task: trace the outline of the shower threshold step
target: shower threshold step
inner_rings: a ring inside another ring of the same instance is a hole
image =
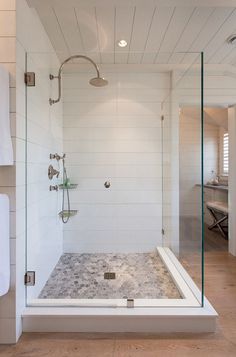
[[[127,301],[123,301],[124,305],[116,304],[109,299],[106,303],[97,304],[93,299],[73,299],[37,299],[30,301],[30,306],[25,309],[23,313],[23,331],[28,332],[137,332],[144,333],[177,332],[215,332],[217,313],[206,298],[204,300],[204,307],[201,307],[200,302],[201,293],[191,278],[171,251],[167,248],[159,248],[158,246],[157,250],[176,283],[178,287],[185,297],[184,299],[155,299],[155,306],[152,299],[146,299],[141,302],[136,299],[128,306]],[[44,300],[45,306],[41,303]]]

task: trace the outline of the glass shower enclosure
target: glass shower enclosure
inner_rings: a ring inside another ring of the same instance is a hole
[[[28,306],[50,306],[147,307],[201,307],[204,303],[204,274],[203,193],[203,53],[177,53],[168,55],[178,58],[179,65],[171,69],[164,62],[168,54],[163,54],[163,63],[159,65],[145,66],[140,71],[130,68],[102,65],[101,71],[108,81],[108,86],[100,88],[91,87],[88,83],[94,69],[79,61],[64,69],[62,81],[62,100],[50,106],[49,98],[57,98],[57,84],[49,78],[51,74],[56,75],[60,64],[54,53],[28,53],[26,59],[26,72],[35,72],[35,86],[26,86],[27,119],[26,124],[26,165],[27,207],[26,268],[28,280],[26,290]],[[189,151],[194,151],[196,160],[189,172]],[[187,117],[185,108],[194,108],[195,116]],[[63,168],[63,160],[66,169],[67,179]],[[198,289],[189,276],[193,277]]]

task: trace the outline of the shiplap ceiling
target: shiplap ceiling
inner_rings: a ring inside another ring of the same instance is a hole
[[[98,63],[114,63],[121,64],[125,63],[142,64],[172,64],[189,63],[196,55],[190,53],[204,51],[206,63],[215,64],[236,64],[236,46],[229,45],[226,40],[231,34],[236,33],[236,7],[182,6],[155,6],[155,2],[146,1],[147,5],[125,6],[101,6],[102,0],[87,2],[88,6],[81,5],[80,1],[71,0],[66,1],[66,7],[59,1],[28,0],[35,7],[57,54],[61,61],[73,54],[79,53],[88,55]],[[117,41],[124,38],[129,44],[126,48],[117,47]]]

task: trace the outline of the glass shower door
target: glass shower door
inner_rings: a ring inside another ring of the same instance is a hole
[[[203,53],[188,53],[189,65],[180,70],[173,71],[171,78],[171,88],[170,92],[163,103],[163,123],[162,127],[163,133],[163,246],[170,258],[178,265],[179,261],[194,280],[200,290],[200,294],[197,290],[193,291],[200,306],[203,305],[204,297],[204,239],[203,186],[204,177],[203,166]]]
[[[50,191],[50,186],[55,189],[61,180],[55,176],[49,181],[48,172],[49,165],[52,163],[49,157],[50,153],[62,152],[62,105],[52,107],[48,103],[53,90],[49,78],[50,71],[56,71],[58,67],[58,61],[52,53],[27,53],[26,62],[26,71],[35,74],[35,85],[31,86],[26,86],[26,105],[27,119],[26,124],[27,152],[26,173],[27,195],[27,242],[26,247],[27,267],[31,280],[27,287],[27,304],[32,305],[32,302],[38,299],[40,293],[57,262],[62,252],[62,224],[58,216],[61,206],[61,192],[54,190]],[[56,161],[53,168],[59,171],[62,170]]]

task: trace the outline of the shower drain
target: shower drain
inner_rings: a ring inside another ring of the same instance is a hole
[[[113,272],[105,272],[104,275],[104,279],[110,280],[115,279],[116,279],[116,274]]]

